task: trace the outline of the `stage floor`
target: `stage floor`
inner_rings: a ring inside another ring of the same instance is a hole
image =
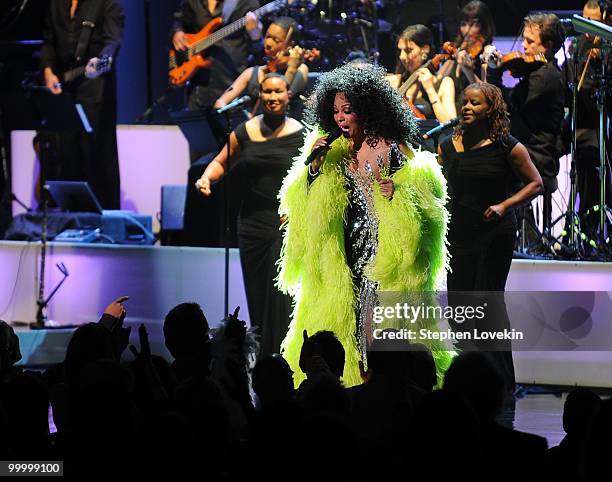
[[[224,250],[216,248],[166,247],[146,247],[49,243],[45,287],[47,296],[61,279],[56,263],[63,263],[71,274],[49,305],[48,317],[62,324],[80,324],[97,320],[107,304],[124,294],[131,298],[125,303],[128,311],[126,323],[132,327],[133,343],[137,341],[137,326],[145,322],[150,334],[154,352],[168,356],[163,344],[162,327],[164,316],[176,304],[187,301],[195,301],[201,305],[212,327],[223,318]],[[612,352],[531,352],[514,353],[518,382],[554,385],[612,387]],[[507,291],[612,291],[612,263],[552,261],[513,260],[507,287]],[[0,241],[0,318],[10,322],[29,322],[35,319],[38,286],[38,267],[40,243]],[[32,332],[24,328],[19,333],[22,345],[23,363],[38,365],[62,360],[70,330]],[[248,322],[248,312],[238,252],[232,248],[230,255],[229,276],[230,281],[229,302],[230,309],[241,305],[240,315]]]

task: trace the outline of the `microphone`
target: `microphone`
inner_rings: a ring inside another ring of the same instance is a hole
[[[448,128],[453,127],[457,125],[461,122],[462,118],[457,116],[456,118],[441,124],[433,128],[428,131],[422,136],[424,140],[427,140],[434,136],[438,135],[444,130]]]
[[[319,147],[313,150],[309,155],[304,163],[306,166],[313,162],[313,160],[321,155],[325,150],[329,149],[331,143],[338,139],[342,134],[342,130],[338,129],[331,132],[327,137],[327,144]]]
[[[251,101],[251,97],[249,95],[245,95],[241,97],[234,100],[228,104],[216,110],[217,115],[218,114],[222,114],[229,111],[239,107]]]

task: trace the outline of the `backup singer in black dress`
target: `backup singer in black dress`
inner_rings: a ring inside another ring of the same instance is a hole
[[[511,263],[517,225],[514,208],[529,201],[541,191],[542,180],[525,147],[509,134],[508,116],[501,92],[498,88],[486,83],[472,84],[465,89],[462,107],[463,122],[450,137],[442,141],[439,148],[439,162],[444,166],[451,193],[451,218],[448,237],[451,257],[447,286],[449,292],[468,291],[504,291]],[[509,343],[507,351],[499,351],[494,354],[506,377],[510,389],[514,383],[514,373]],[[510,328],[505,310],[490,317],[496,329]],[[514,195],[510,194],[515,174],[522,181],[523,187]]]
[[[264,113],[238,126],[230,135],[230,158],[227,157],[227,146],[213,159],[202,176],[196,183],[196,187],[205,197],[211,194],[211,184],[221,179],[227,171],[230,161],[240,157],[246,164],[248,186],[238,220],[238,234],[241,262],[250,314],[251,324],[260,327],[261,337],[261,355],[279,352],[281,342],[287,331],[291,306],[289,298],[279,292],[275,286],[276,262],[280,255],[282,240],[277,196],[283,179],[303,142],[301,123],[285,115],[289,99],[287,78],[278,74],[267,74],[260,85],[260,92]]]

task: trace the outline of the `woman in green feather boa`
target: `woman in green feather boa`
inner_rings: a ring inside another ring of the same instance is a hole
[[[347,65],[323,75],[307,105],[307,122],[319,126],[307,134],[303,148],[284,181],[280,194],[280,214],[286,218],[278,281],[279,288],[294,298],[294,309],[288,334],[282,345],[282,352],[293,370],[296,384],[305,378],[298,365],[304,329],[311,335],[321,330],[332,330],[345,347],[346,359],[343,380],[347,387],[361,382],[359,362],[367,366],[366,351],[372,339],[372,313],[378,302],[377,292],[419,292],[436,290],[444,276],[447,265],[446,236],[447,219],[445,181],[434,155],[411,148],[416,130],[413,116],[405,107],[400,97],[384,79],[384,70],[370,65]],[[451,362],[451,353],[431,341],[428,346],[432,350],[440,377]],[[303,163],[314,148],[323,147],[325,152],[306,167]],[[339,129],[342,135],[327,146],[327,135]]]

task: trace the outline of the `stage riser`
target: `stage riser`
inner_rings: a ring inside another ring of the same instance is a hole
[[[163,344],[162,327],[164,315],[176,304],[187,301],[195,301],[201,304],[212,327],[223,317],[224,250],[214,248],[145,247],[51,244],[47,263],[46,294],[56,285],[61,276],[54,264],[64,262],[71,275],[51,303],[48,312],[49,317],[64,323],[78,324],[97,320],[107,304],[113,299],[122,295],[129,295],[127,323],[132,326],[132,343],[137,344],[137,326],[143,322],[148,326],[155,352],[167,354]],[[601,386],[612,387],[612,352],[525,352],[514,354],[518,381],[525,383]],[[514,260],[507,286],[509,291],[612,291],[612,264]],[[0,310],[9,307],[0,317],[8,321],[30,321],[34,319],[37,290],[37,267],[40,245],[15,242],[0,242]],[[61,340],[67,340],[69,335],[42,335],[21,334],[24,362],[37,364],[62,358]],[[249,320],[238,250],[230,250],[230,308],[241,305],[241,318]],[[16,279],[21,256],[21,266]],[[9,305],[14,286],[15,292]]]

